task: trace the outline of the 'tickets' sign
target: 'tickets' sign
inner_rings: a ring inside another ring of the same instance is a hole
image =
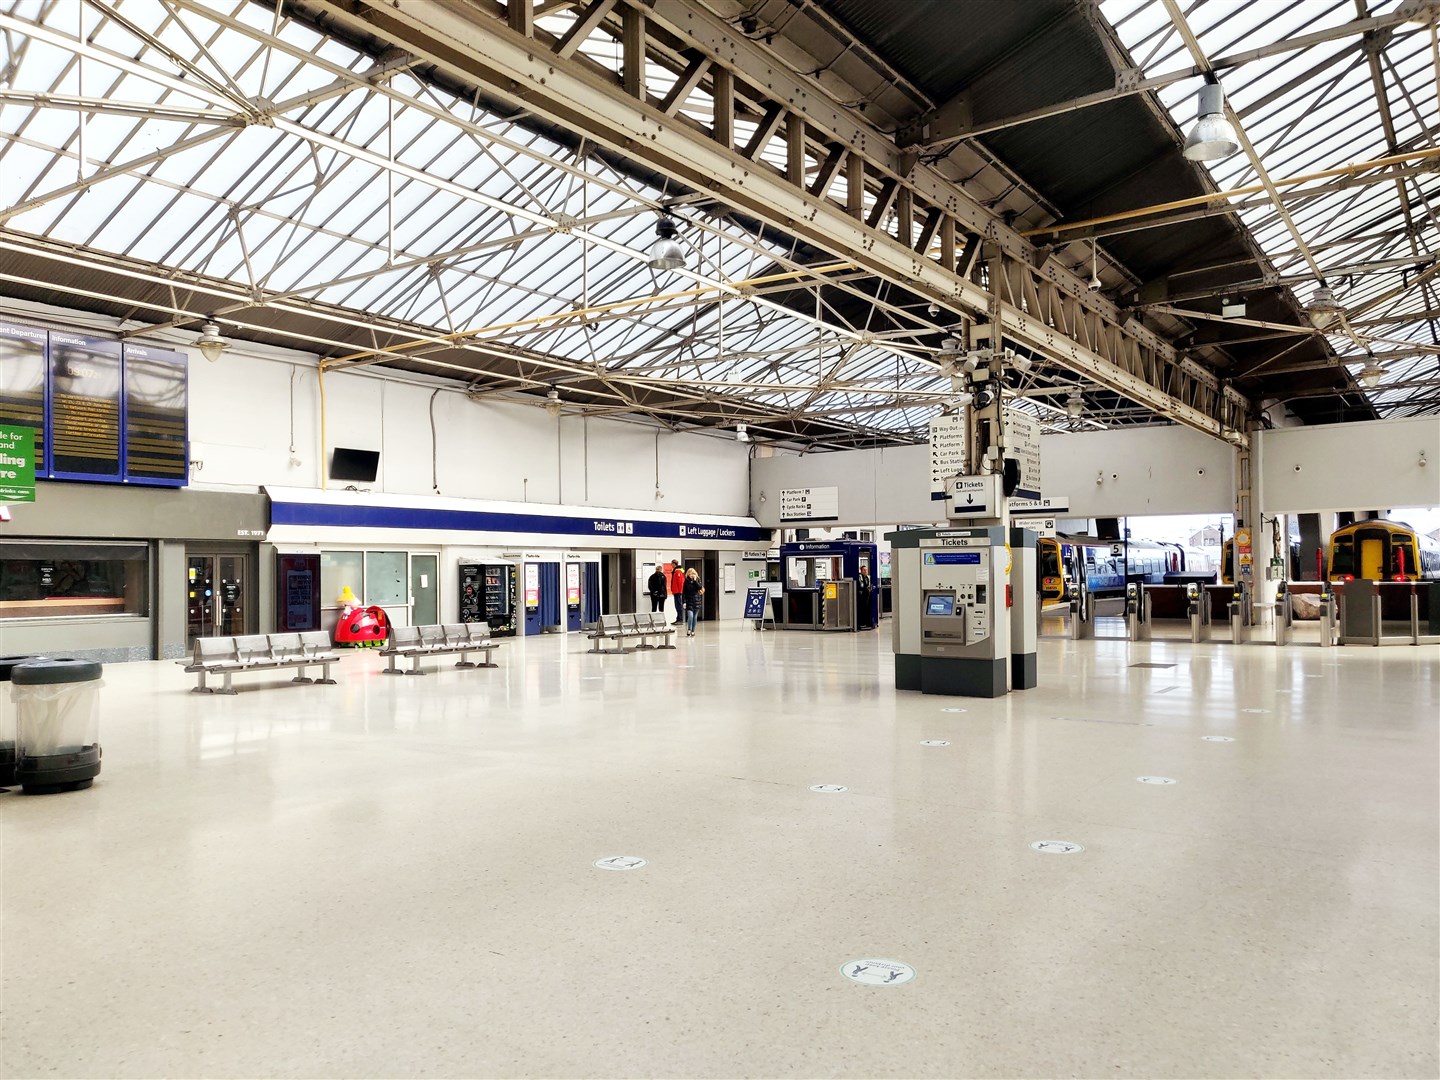
[[[34,502],[36,489],[34,452],[35,442],[35,432],[33,428],[7,425],[0,428],[0,501],[11,502]]]

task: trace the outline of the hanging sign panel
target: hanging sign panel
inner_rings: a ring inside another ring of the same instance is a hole
[[[817,488],[780,489],[780,522],[831,521],[838,520],[838,487],[815,487]]]
[[[965,473],[966,433],[965,417],[959,414],[937,416],[930,424],[931,469],[932,473],[931,500],[942,501],[945,497],[945,480]]]
[[[177,353],[127,343],[124,348],[125,415],[125,475],[127,480],[179,486],[186,482],[188,470],[187,417],[187,368],[185,356]]]
[[[121,473],[121,349],[118,341],[52,331],[50,335],[51,433],[51,474],[57,478],[119,480]]]
[[[1013,494],[1021,498],[1039,500],[1041,495],[1040,454],[1041,426],[1037,418],[1012,408],[1005,410],[1005,457],[1019,463],[1019,483]]]

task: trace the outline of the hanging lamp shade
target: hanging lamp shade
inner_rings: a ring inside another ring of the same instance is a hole
[[[1184,157],[1193,161],[1219,161],[1239,152],[1240,146],[1235,129],[1224,114],[1224,95],[1222,87],[1216,82],[1203,85],[1198,94],[1198,118],[1187,136],[1183,150]]]

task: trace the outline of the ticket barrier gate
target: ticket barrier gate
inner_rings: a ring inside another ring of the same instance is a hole
[[[1090,593],[1082,587],[1069,601],[1069,627],[1072,640],[1090,639],[1094,637],[1094,601]]]
[[[1339,613],[1339,644],[1390,645],[1440,644],[1440,582],[1379,582],[1358,578],[1343,585]],[[1404,632],[1395,632],[1397,625],[1408,622]],[[1385,617],[1387,613],[1392,616],[1388,633]]]
[[[1197,583],[1153,586],[1130,585],[1127,589],[1127,627],[1129,640],[1151,640],[1154,621],[1184,620],[1188,625],[1192,644],[1209,640],[1211,623],[1208,605]]]

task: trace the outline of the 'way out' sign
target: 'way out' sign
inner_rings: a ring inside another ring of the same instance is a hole
[[[0,425],[0,502],[35,502],[35,471],[34,452],[35,432],[33,428],[7,425]]]

